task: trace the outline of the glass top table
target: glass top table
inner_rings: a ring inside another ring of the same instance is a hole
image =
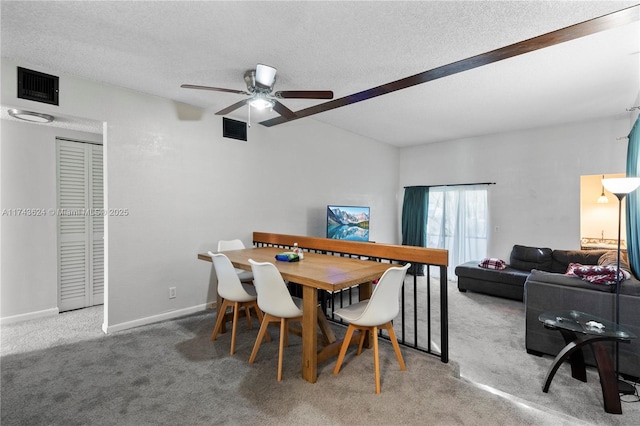
[[[587,381],[585,362],[582,348],[587,345],[591,346],[595,358],[600,380],[603,396],[604,408],[607,413],[622,414],[618,385],[617,371],[614,371],[614,365],[610,353],[610,346],[604,342],[616,342],[616,349],[619,342],[627,343],[638,337],[623,326],[587,313],[574,310],[567,311],[554,311],[544,312],[539,315],[539,321],[547,328],[557,330],[561,333],[566,345],[558,354],[549,369],[543,387],[543,392],[547,393],[553,378],[563,361],[570,360],[572,377],[583,382]]]
[[[541,321],[545,327],[563,329],[578,333],[589,335],[610,337],[615,340],[628,340],[638,338],[635,334],[626,329],[625,327],[590,314],[574,310],[562,311],[543,312],[539,317],[539,321]]]

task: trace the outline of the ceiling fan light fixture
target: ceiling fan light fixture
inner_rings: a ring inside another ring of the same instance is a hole
[[[257,64],[256,69],[244,71],[244,80],[247,87],[246,91],[237,90],[217,87],[188,84],[182,84],[181,87],[184,88],[215,91],[248,95],[249,97],[220,110],[214,114],[219,115],[225,115],[243,106],[248,105],[248,112],[251,113],[251,107],[261,110],[270,109],[288,120],[297,118],[296,113],[291,110],[274,98],[287,99],[333,99],[333,92],[326,90],[305,90],[279,91],[272,95],[273,87],[276,81],[276,68],[271,67],[263,64]],[[260,124],[266,125],[266,121]]]
[[[257,97],[248,102],[250,105],[255,108],[259,110],[263,110],[268,108],[272,108],[274,106],[274,102],[273,101],[263,97]]]
[[[23,110],[15,109],[9,109],[8,112],[9,115],[14,118],[26,121],[38,123],[49,123],[55,119],[52,115]]]
[[[255,77],[256,83],[266,88],[271,88],[275,82],[275,76],[278,69],[262,64],[258,64],[256,68],[256,73]]]

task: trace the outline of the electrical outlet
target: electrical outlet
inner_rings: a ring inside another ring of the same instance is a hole
[[[176,298],[176,287],[170,287],[169,290],[169,298],[171,299]]]

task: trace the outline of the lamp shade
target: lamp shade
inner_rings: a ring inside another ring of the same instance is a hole
[[[616,195],[625,195],[637,189],[640,185],[640,177],[628,177],[626,178],[612,178],[602,179],[602,183],[604,187],[610,192]]]

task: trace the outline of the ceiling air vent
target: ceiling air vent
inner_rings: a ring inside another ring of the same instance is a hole
[[[18,98],[56,105],[58,105],[58,89],[59,79],[58,77],[18,67]]]

